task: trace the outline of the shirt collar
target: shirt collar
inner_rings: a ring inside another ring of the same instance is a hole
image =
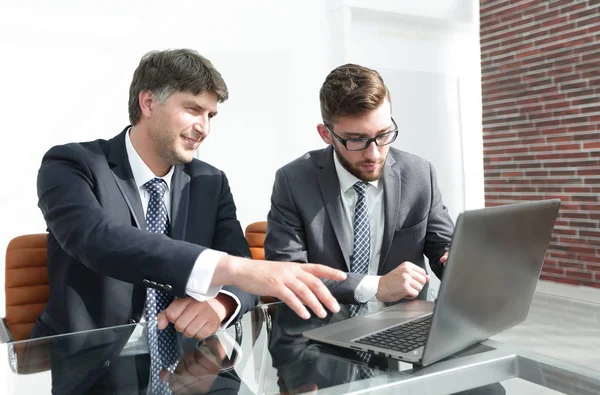
[[[340,162],[334,149],[333,151],[334,163],[336,171],[342,192],[346,192],[353,187],[355,183],[361,180],[356,177],[352,174],[346,170]],[[376,180],[366,183],[378,188],[379,180]]]
[[[136,185],[138,189],[144,186],[144,184],[157,176],[151,171],[138,154],[132,144],[130,137],[131,128],[129,128],[126,133],[126,150],[129,162]],[[170,190],[170,186],[174,170],[174,166],[171,166],[170,170],[165,176],[161,177],[167,184],[167,189]]]

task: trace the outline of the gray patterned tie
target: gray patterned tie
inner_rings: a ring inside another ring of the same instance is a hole
[[[367,274],[369,266],[371,241],[370,243],[370,227],[369,218],[366,200],[367,183],[360,181],[353,184],[357,197],[355,208],[354,223],[354,232],[353,253],[351,259],[351,273]],[[354,304],[349,307],[350,317],[354,317],[363,313],[366,309],[366,304]],[[366,378],[373,377],[373,372],[370,368],[359,366],[359,371],[362,378]],[[363,361],[367,362],[371,359],[371,354],[367,352],[357,352],[358,357]]]
[[[179,347],[175,327],[170,323],[163,331],[157,329],[157,314],[167,308],[174,298],[170,295],[152,288],[147,288],[146,305],[147,335],[151,361],[151,394],[171,394],[168,383],[162,382],[159,376],[161,370],[166,369],[172,373],[177,365],[179,354]],[[166,206],[164,200],[164,194],[167,189],[166,182],[160,178],[155,178],[144,184],[150,195],[146,216],[147,232],[169,235],[170,229]]]
[[[369,218],[366,200],[367,183],[360,181],[354,184],[354,188],[356,192],[357,198],[354,217],[354,230],[353,253],[351,259],[351,273],[367,274],[370,260],[370,227]],[[359,305],[351,305],[350,309],[351,318],[357,315],[361,306]]]

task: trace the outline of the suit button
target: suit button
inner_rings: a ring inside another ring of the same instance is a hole
[[[128,322],[130,324],[134,324],[138,322],[134,319],[129,319]]]
[[[163,285],[165,286],[163,287],[165,291],[170,292],[172,290],[172,286],[168,284],[165,284],[167,285]]]
[[[143,285],[149,285],[150,283],[150,281],[146,279],[145,278],[142,282]]]
[[[110,365],[110,359],[109,361],[108,359],[104,361],[102,365],[103,368],[108,368]]]
[[[149,281],[149,284],[154,287],[158,286],[157,285],[157,283],[153,281]]]

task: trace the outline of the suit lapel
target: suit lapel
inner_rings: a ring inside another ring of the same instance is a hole
[[[145,230],[146,226],[145,218],[141,201],[127,157],[125,143],[125,133],[129,130],[128,126],[124,131],[109,141],[109,145],[108,160],[112,167],[113,176],[119,189],[122,194],[138,228]]]
[[[320,188],[327,213],[348,268],[350,268],[349,249],[346,232],[342,221],[343,215],[343,211],[340,193],[341,194],[339,182],[333,161],[333,154],[331,146],[323,152],[323,156],[320,162],[321,169],[317,175]]]
[[[378,273],[381,274],[388,253],[391,247],[392,241],[396,226],[399,213],[401,185],[400,180],[400,171],[392,165],[396,162],[389,154],[384,169],[382,180],[384,189],[384,214],[385,222]]]
[[[182,164],[175,167],[171,184],[171,238],[179,240],[184,240],[187,223],[188,214],[190,187],[189,188],[190,178]]]

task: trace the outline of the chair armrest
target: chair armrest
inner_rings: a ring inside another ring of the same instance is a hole
[[[0,318],[0,344],[6,343],[15,341],[10,331],[6,322],[5,318]]]

